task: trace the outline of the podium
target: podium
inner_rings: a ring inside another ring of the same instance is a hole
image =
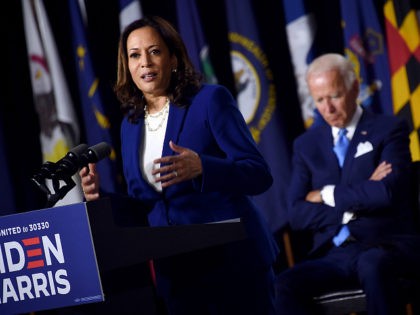
[[[0,217],[0,314],[12,314],[53,309],[64,314],[73,313],[90,315],[97,314],[131,314],[140,312],[145,315],[156,315],[158,303],[149,266],[149,261],[198,250],[241,240],[245,238],[246,234],[243,222],[239,219],[215,223],[150,227],[147,222],[147,214],[137,200],[122,198],[104,198],[99,200],[31,211]]]
[[[95,251],[105,293],[109,297],[102,303],[91,305],[94,309],[89,314],[113,314],[120,313],[129,314],[140,313],[146,315],[153,315],[160,314],[161,301],[155,296],[148,263],[152,259],[158,259],[237,241],[246,238],[246,232],[242,221],[238,219],[216,223],[166,226],[162,227],[149,227],[147,221],[147,214],[142,212],[141,207],[131,203],[128,198],[124,199],[103,198],[86,204]],[[127,277],[133,278],[133,273],[137,273],[136,281],[130,281],[130,284],[136,283],[135,287],[127,288]]]
[[[98,200],[86,203],[97,260],[100,271],[107,271],[126,267],[145,262],[151,259],[157,259],[236,241],[246,239],[246,233],[243,223],[240,218],[221,222],[204,224],[176,225],[171,226],[153,227],[148,226],[146,222],[146,214],[139,209],[132,209],[136,206],[128,204],[124,199],[113,200],[108,198]]]

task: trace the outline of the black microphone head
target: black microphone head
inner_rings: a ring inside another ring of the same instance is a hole
[[[73,148],[60,160],[56,162],[56,169],[54,172],[53,176],[61,177],[62,175],[71,176],[77,172],[83,153],[88,149],[87,145],[82,143],[77,146]]]
[[[88,146],[85,144],[83,143],[78,145],[69,151],[66,156],[70,156],[79,159],[82,154],[88,149]]]
[[[105,142],[102,142],[90,147],[89,147],[85,153],[83,155],[86,161],[83,162],[87,163],[95,163],[110,155],[111,151],[111,146]]]

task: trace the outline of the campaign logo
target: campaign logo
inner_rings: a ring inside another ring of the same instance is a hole
[[[103,301],[103,294],[85,206],[81,203],[73,205],[53,208],[0,217],[0,314],[22,313],[55,308],[77,304]]]
[[[70,290],[70,284],[67,278],[67,270],[62,268],[47,270],[41,270],[38,272],[32,269],[38,269],[55,264],[63,264],[65,263],[63,250],[59,233],[55,234],[53,241],[46,235],[38,237],[25,238],[20,241],[11,241],[0,244],[0,274],[4,275],[0,284],[1,290],[0,303],[3,304],[13,301],[15,302],[27,299],[33,299],[58,294],[67,294]],[[14,275],[26,270],[27,274]]]

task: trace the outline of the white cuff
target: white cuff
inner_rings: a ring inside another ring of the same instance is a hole
[[[355,219],[355,216],[353,212],[349,212],[348,211],[344,212],[342,220],[342,224],[347,224],[350,220]]]
[[[332,207],[335,207],[335,203],[334,194],[335,185],[327,185],[323,187],[320,192],[322,200],[323,200],[324,204],[326,204]]]

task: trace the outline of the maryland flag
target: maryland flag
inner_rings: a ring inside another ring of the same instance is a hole
[[[394,114],[405,118],[408,122],[411,128],[410,141],[410,147],[413,161],[420,160],[419,132],[420,124],[420,38],[419,23],[416,15],[416,11],[410,6],[410,0],[387,0],[384,6],[384,11],[391,79],[391,84]]]

